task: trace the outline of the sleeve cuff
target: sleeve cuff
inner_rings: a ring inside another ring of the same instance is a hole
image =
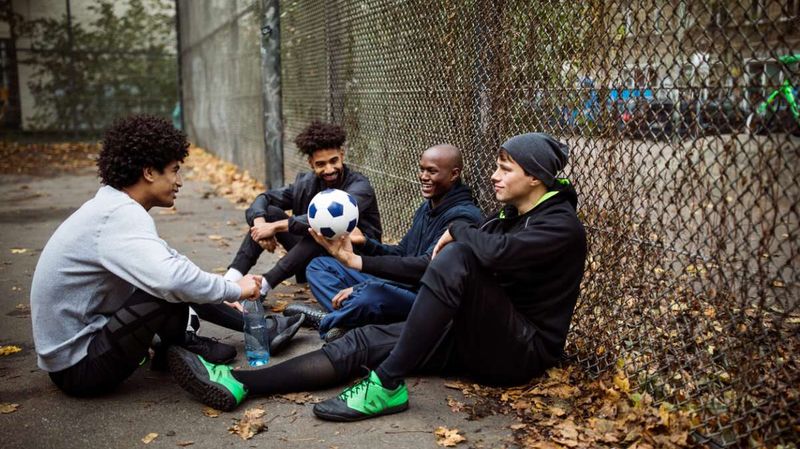
[[[451,223],[448,229],[450,233],[454,240],[458,241],[460,236],[463,236],[463,231],[467,228],[473,227],[472,225],[462,221],[457,221],[452,223]]]
[[[237,283],[229,281],[225,281],[226,285],[225,294],[223,301],[233,302],[238,301],[241,297],[242,292],[241,288]]]

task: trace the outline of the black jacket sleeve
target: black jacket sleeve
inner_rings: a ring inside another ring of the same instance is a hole
[[[384,256],[362,256],[362,272],[393,281],[415,286],[419,283],[430,261],[429,253],[423,255],[414,257],[410,256],[405,257],[388,255]]]
[[[389,255],[402,256],[404,253],[400,245],[389,245],[378,242],[371,238],[367,238],[364,244],[360,245],[358,248],[358,252],[363,255],[372,256],[384,256]]]
[[[266,217],[268,206],[274,206],[279,208],[284,211],[292,209],[292,205],[294,194],[294,186],[291,184],[284,187],[270,190],[258,195],[251,205],[245,212],[247,222],[252,226],[254,219],[260,217]]]
[[[502,233],[494,234],[480,231],[476,226],[461,222],[455,222],[450,227],[450,232],[455,241],[462,242],[470,247],[483,266],[497,273],[512,272],[527,267],[544,263],[561,253],[573,242],[576,234],[580,232],[577,223],[570,219],[560,220],[532,218],[524,230],[514,233]]]

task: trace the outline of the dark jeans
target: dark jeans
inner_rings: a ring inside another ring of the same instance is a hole
[[[481,267],[473,252],[465,245],[455,242],[448,245],[430,264],[422,280],[423,285],[405,323],[366,326],[352,330],[340,339],[326,345],[322,349],[331,361],[341,381],[359,374],[361,365],[382,370],[395,379],[414,372],[456,373],[470,376],[485,384],[500,385],[523,384],[547,369],[538,351],[536,328],[516,310],[502,288],[485,268]]]
[[[49,374],[53,382],[63,391],[73,396],[94,396],[103,394],[112,390],[133,373],[147,355],[154,335],[158,334],[165,345],[175,342],[183,342],[188,311],[187,304],[175,304],[152,296],[138,289],[111,318],[105,326],[94,335],[88,347],[88,354],[76,364],[63,370]]]
[[[275,234],[277,241],[287,250],[287,254],[269,271],[263,275],[271,287],[275,287],[283,281],[294,275],[298,282],[305,282],[305,268],[313,258],[323,254],[324,250],[318,246],[310,235],[301,236],[285,232]],[[252,239],[248,233],[244,238],[236,255],[228,268],[234,268],[246,275],[255,264],[264,250],[259,244]],[[264,220],[270,223],[290,218],[283,210],[273,206],[269,206]],[[248,223],[251,227],[254,223]]]
[[[318,302],[330,312],[320,322],[320,333],[324,334],[333,327],[355,327],[370,324],[383,324],[406,320],[417,293],[409,288],[386,280],[345,267],[333,257],[317,257],[309,263],[305,274],[312,292]],[[338,310],[333,309],[332,299],[340,290],[353,286],[353,292]]]

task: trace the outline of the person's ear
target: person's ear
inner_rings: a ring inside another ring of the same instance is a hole
[[[148,182],[154,182],[155,178],[155,173],[154,175],[155,169],[152,167],[146,167],[142,169],[142,175],[144,179]]]
[[[534,188],[542,184],[542,181],[534,177],[530,176],[530,180],[529,185]]]
[[[308,159],[308,165],[309,163],[310,168],[314,169],[313,160],[313,156],[309,155],[307,161]]]
[[[450,180],[452,182],[454,182],[461,177],[461,169],[457,167],[455,167],[451,169]]]
[[[340,160],[343,164],[345,160],[345,153],[343,149],[339,149],[339,152]]]

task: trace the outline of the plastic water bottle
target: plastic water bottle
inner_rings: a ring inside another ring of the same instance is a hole
[[[269,361],[270,356],[269,349],[269,341],[265,316],[263,306],[260,300],[246,300],[241,302],[244,310],[243,313],[245,349],[248,362],[251,366],[257,366],[266,365]]]

